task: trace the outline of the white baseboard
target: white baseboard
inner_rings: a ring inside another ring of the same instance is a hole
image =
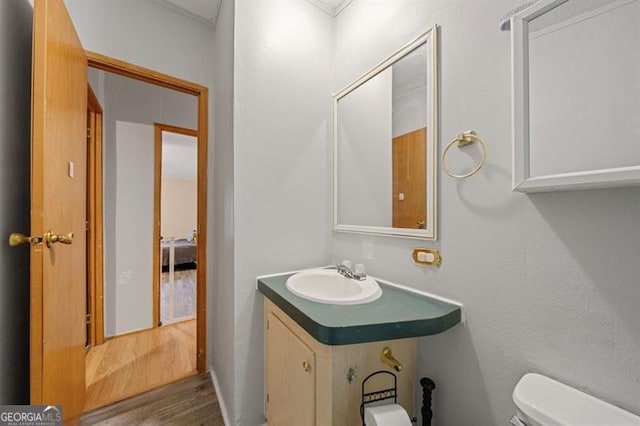
[[[221,412],[225,426],[231,426],[231,422],[229,420],[228,412],[220,389],[220,385],[216,375],[211,365],[209,368],[209,372],[214,386],[218,401],[220,406]]]

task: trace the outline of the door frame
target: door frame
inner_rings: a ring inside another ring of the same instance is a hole
[[[90,85],[88,85],[88,97],[87,110],[88,118],[87,183],[88,187],[87,200],[88,241],[87,250],[88,297],[90,329],[87,339],[90,347],[104,343],[104,264],[103,241],[103,109],[98,99]]]
[[[154,264],[153,269],[153,328],[160,327],[161,318],[160,307],[161,259],[161,210],[162,188],[162,133],[166,132],[195,137],[199,140],[198,130],[179,127],[161,123],[154,123],[154,146],[155,150],[154,169],[154,231],[153,260]],[[197,278],[199,273],[199,262],[196,276]],[[198,210],[201,208],[198,202]],[[200,247],[196,245],[196,251]]]
[[[197,193],[197,240],[196,259],[198,266],[196,304],[196,368],[199,373],[206,371],[206,273],[207,269],[206,258],[207,232],[207,175],[208,143],[208,88],[204,86],[146,68],[90,51],[85,51],[88,61],[88,66],[97,69],[196,96],[198,101],[197,136],[198,140],[197,181],[198,188]]]

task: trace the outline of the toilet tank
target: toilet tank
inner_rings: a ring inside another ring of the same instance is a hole
[[[513,392],[513,399],[518,411],[516,415],[517,419],[512,419],[512,424],[522,424],[529,426],[640,426],[640,417],[619,408],[547,377],[538,374],[530,373],[523,376],[516,386]]]

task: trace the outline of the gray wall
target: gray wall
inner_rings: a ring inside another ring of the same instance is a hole
[[[254,426],[263,422],[263,298],[256,290],[256,276],[326,264],[330,254],[331,186],[330,174],[331,96],[332,51],[331,46],[332,18],[307,1],[301,0],[280,2],[241,0],[235,2],[234,145],[235,331],[235,400],[233,424]]]
[[[511,192],[510,33],[499,31],[500,18],[522,1],[439,0],[378,2],[355,0],[335,21],[336,90],[437,22],[440,26],[440,148],[459,132],[474,128],[488,143],[488,161],[478,175],[460,182],[440,173],[440,241],[425,245],[441,249],[443,264],[439,270],[417,268],[411,260],[411,248],[425,243],[401,239],[335,234],[333,240],[333,260],[348,258],[365,263],[370,274],[464,302],[468,322],[438,336],[420,339],[418,375],[432,377],[437,383],[434,400],[435,425],[505,425],[514,411],[510,393],[521,376],[530,371],[542,373],[640,414],[640,188],[581,191],[528,195]]]
[[[30,133],[32,8],[27,0],[2,0],[0,6],[0,296],[0,404],[28,404],[29,397],[29,247],[10,248],[6,242],[10,232],[21,232],[28,235],[30,226]]]
[[[234,286],[234,171],[233,121],[234,117],[233,105],[234,85],[234,0],[223,0],[219,18],[216,28],[214,44],[215,53],[214,86],[213,93],[214,109],[214,142],[209,152],[213,159],[213,168],[210,172],[210,180],[214,181],[209,187],[209,209],[214,221],[209,223],[213,233],[213,250],[209,250],[210,264],[215,266],[210,272],[213,282],[208,292],[208,322],[211,326],[208,333],[208,351],[210,358],[210,365],[217,383],[218,395],[224,415],[230,425],[229,413],[233,413],[234,409],[233,387],[234,373]]]
[[[104,228],[114,239],[105,239],[105,247],[116,255],[108,265],[115,268],[107,274],[116,277],[114,281],[105,280],[105,311],[106,337],[146,329],[153,328],[153,251],[154,237],[154,141],[154,127],[150,125],[121,121],[116,121],[115,149],[116,157],[112,160],[115,164],[115,176],[110,177],[109,181],[115,181],[116,186],[105,190],[105,204],[113,204],[111,208],[115,207],[115,229]]]

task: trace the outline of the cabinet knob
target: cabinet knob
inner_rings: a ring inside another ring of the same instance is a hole
[[[309,362],[305,361],[303,361],[302,365],[303,369],[305,372],[309,372],[311,370],[311,366]]]

